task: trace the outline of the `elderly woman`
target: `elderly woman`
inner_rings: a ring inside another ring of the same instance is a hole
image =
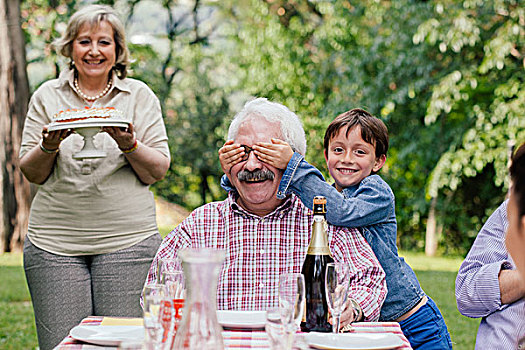
[[[111,7],[90,4],[71,17],[64,35],[56,42],[59,53],[70,59],[69,69],[61,73],[58,79],[46,82],[32,95],[24,128],[20,156],[20,167],[29,181],[40,185],[32,204],[27,237],[24,247],[24,267],[33,303],[40,349],[52,349],[67,335],[70,329],[89,315],[140,316],[139,296],[150,265],[161,240],[156,223],[154,198],[148,186],[163,178],[169,166],[170,159],[166,132],[158,99],[144,83],[125,77],[129,61],[123,25]],[[73,155],[81,149],[84,142],[81,136],[69,130],[49,131],[47,126],[57,112],[67,109],[81,109],[86,107],[113,107],[123,112],[129,123],[128,128],[106,127],[94,139],[95,146],[107,154],[105,158],[87,159],[74,159]]]

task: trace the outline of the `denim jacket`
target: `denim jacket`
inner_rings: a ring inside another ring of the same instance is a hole
[[[412,309],[421,299],[425,295],[414,272],[398,253],[396,242],[397,238],[397,226],[395,214],[394,194],[388,184],[379,175],[371,175],[362,180],[360,184],[346,188],[340,193],[331,185],[327,183],[321,173],[316,168],[305,161],[302,156],[296,152],[288,164],[280,183],[277,197],[282,199],[291,192],[295,193],[308,208],[312,209],[313,197],[317,195],[325,196],[327,200],[327,221],[334,225],[350,227],[358,227],[371,247],[380,263],[385,271],[388,293],[380,314],[380,321],[393,321]],[[228,191],[233,189],[226,176],[221,179],[221,186]]]

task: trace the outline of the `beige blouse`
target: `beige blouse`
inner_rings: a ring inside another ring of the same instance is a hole
[[[108,154],[105,158],[77,160],[71,157],[83,148],[83,138],[77,134],[72,134],[61,143],[55,166],[47,181],[40,186],[32,203],[27,236],[35,246],[55,254],[72,256],[77,255],[107,253],[129,247],[158,232],[156,222],[154,198],[148,186],[141,183],[115,141],[106,132],[95,135],[95,146]],[[156,149],[169,158],[167,136],[158,99],[147,85],[140,81],[128,78],[121,80],[114,75],[112,88],[108,94],[94,102],[93,107],[114,107],[123,111],[126,118],[133,123],[137,139],[144,144]],[[50,123],[54,114],[66,108],[83,108],[87,105],[73,90],[73,70],[63,71],[58,79],[47,81],[33,93],[25,122],[20,153],[20,157],[39,144],[43,126]]]

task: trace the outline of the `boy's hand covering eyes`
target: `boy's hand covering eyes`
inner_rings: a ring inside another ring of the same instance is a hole
[[[289,144],[283,140],[272,138],[270,143],[260,142],[253,146],[257,156],[261,161],[273,166],[279,169],[286,169],[288,163],[292,157],[294,152]]]
[[[241,161],[242,157],[244,154],[244,148],[239,144],[235,144],[232,140],[228,140],[219,150],[219,158],[222,170],[225,174],[229,175],[232,167],[236,164]]]

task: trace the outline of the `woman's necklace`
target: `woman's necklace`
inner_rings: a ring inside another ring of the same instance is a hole
[[[89,102],[93,102],[102,97],[106,95],[110,89],[112,85],[112,79],[110,79],[104,89],[98,94],[92,97],[85,94],[83,92],[80,88],[78,83],[78,79],[75,76],[74,82],[74,86],[78,94],[85,100]]]

